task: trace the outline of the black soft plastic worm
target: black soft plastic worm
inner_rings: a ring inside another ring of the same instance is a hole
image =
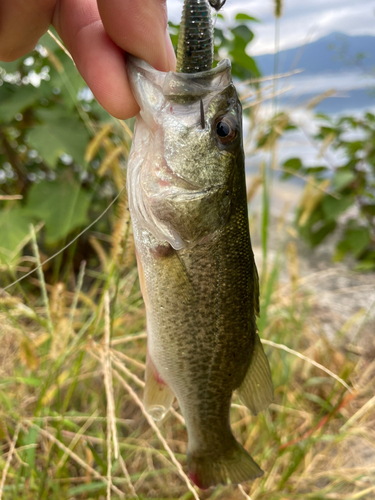
[[[183,8],[178,42],[177,57],[177,72],[186,73],[198,73],[212,68],[213,60],[213,31],[210,7],[207,0],[185,0]]]

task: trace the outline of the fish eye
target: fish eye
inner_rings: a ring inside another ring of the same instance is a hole
[[[224,121],[220,121],[216,126],[216,131],[218,136],[222,138],[223,138],[227,137],[230,133],[230,129],[229,125],[225,122]]]
[[[228,116],[221,116],[216,119],[214,126],[215,134],[217,139],[220,143],[224,145],[228,144],[232,142],[236,139],[237,135],[237,127],[236,123],[233,118],[234,117]]]

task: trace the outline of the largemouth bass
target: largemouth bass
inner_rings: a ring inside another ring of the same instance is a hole
[[[238,483],[261,476],[263,472],[243,447],[235,440],[230,427],[229,415],[232,394],[235,389],[245,405],[255,414],[265,408],[273,398],[270,369],[257,333],[256,316],[259,311],[259,295],[258,276],[251,245],[249,232],[242,137],[242,110],[231,76],[231,64],[225,59],[214,69],[201,69],[206,57],[193,60],[191,50],[187,58],[178,58],[178,64],[192,71],[178,73],[158,71],[139,59],[129,57],[128,72],[134,94],[141,110],[137,117],[133,142],[128,165],[128,190],[141,287],[147,314],[148,346],[144,403],[148,412],[157,420],[165,415],[176,396],[186,423],[188,434],[188,473],[193,482],[203,489],[221,483]],[[206,0],[188,0],[190,12],[194,3],[200,10],[209,9]]]

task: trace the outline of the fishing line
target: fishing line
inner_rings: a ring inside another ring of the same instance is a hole
[[[98,222],[108,211],[112,206],[118,199],[126,188],[126,184],[124,186],[107,207],[95,220],[80,233],[74,238],[65,246],[38,266],[21,277],[1,290],[5,291],[16,284],[20,282],[35,272],[39,269],[44,265],[52,260],[68,248],[75,242],[86,232]]]
[[[215,11],[214,14],[213,18],[214,17],[213,27],[216,28],[216,26],[218,18],[218,11]]]

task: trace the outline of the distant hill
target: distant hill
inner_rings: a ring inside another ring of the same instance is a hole
[[[278,73],[284,73],[297,69],[303,69],[302,73],[289,77],[286,81],[288,85],[292,85],[293,89],[280,96],[279,102],[285,106],[292,107],[302,104],[330,89],[334,89],[338,94],[319,103],[315,109],[328,114],[366,110],[375,108],[374,90],[375,82],[375,36],[350,36],[340,33],[333,33],[314,42],[295,48],[280,51],[279,58]],[[274,54],[267,54],[255,57],[260,70],[265,76],[274,74]],[[362,54],[362,58],[358,59],[358,54]],[[283,80],[279,84],[283,86]]]
[[[279,60],[278,73],[285,72],[298,68],[304,69],[304,74],[331,73],[343,71],[347,71],[351,69],[358,70],[358,64],[356,64],[358,54],[363,54],[363,58],[359,63],[361,68],[368,70],[375,68],[375,37],[371,36],[350,36],[340,33],[333,33],[316,41],[299,47],[285,50],[279,52]],[[269,75],[274,73],[274,54],[267,54],[254,57],[263,75]]]

